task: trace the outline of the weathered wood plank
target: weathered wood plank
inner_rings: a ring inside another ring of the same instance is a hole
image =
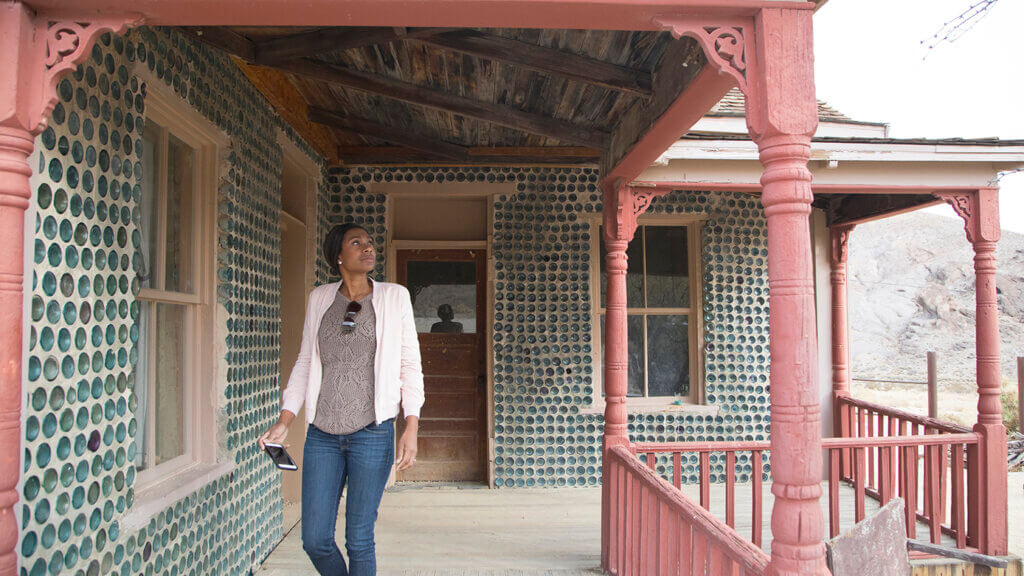
[[[488,102],[484,102],[369,73],[332,66],[305,59],[300,59],[279,64],[274,67],[286,72],[313,78],[339,86],[372,93],[388,98],[400,100],[415,105],[438,109],[531,133],[540,134],[563,141],[603,150],[608,144],[608,134],[599,130]]]
[[[407,37],[435,34],[446,29],[432,28],[389,28],[377,27],[365,28],[343,27],[332,27],[266,40],[258,43],[255,48],[256,63],[264,65],[331,52],[385,43]]]
[[[310,107],[307,111],[307,117],[309,121],[341,130],[368,135],[421,152],[433,157],[440,157],[457,160],[468,158],[468,149],[462,146],[423,136],[410,129],[401,129],[381,124],[376,122],[315,107]]]
[[[337,150],[338,142],[331,131],[323,126],[311,122],[307,117],[307,101],[286,75],[276,70],[250,65],[237,58],[233,58],[235,63],[260,93],[264,95],[280,116],[300,134],[328,163],[337,162]]]
[[[691,83],[703,69],[705,62],[700,49],[696,42],[685,38],[673,41],[666,50],[654,72],[653,95],[650,99],[637,101],[632,107],[622,115],[617,127],[614,131],[607,156],[602,162],[603,173],[610,176],[617,167],[658,123],[662,118],[669,111]],[[684,134],[688,126],[674,126],[680,133],[670,135],[676,139]],[[707,110],[704,109],[695,114],[694,122]],[[656,158],[644,159],[640,164],[648,164]],[[723,88],[722,96],[728,89]]]
[[[254,62],[256,57],[256,45],[244,36],[224,27],[178,27],[180,31],[202,42],[236,56],[247,62]]]
[[[547,74],[559,75],[573,80],[647,97],[651,95],[651,73],[563,51],[469,30],[418,37],[417,41],[460,52],[516,65]]]
[[[882,195],[839,195],[828,198],[826,211],[830,225],[864,222],[876,217],[898,213],[936,202],[935,198],[930,195],[921,195],[909,194],[900,196]]]
[[[599,158],[599,152],[592,149],[577,147],[470,147],[468,157],[457,163],[461,165],[482,165],[491,164],[520,165],[524,164],[567,165],[593,165]],[[376,165],[386,164],[421,165],[453,164],[436,161],[436,155],[432,156],[405,147],[385,146],[341,146],[338,150],[339,160],[346,165],[369,164]]]

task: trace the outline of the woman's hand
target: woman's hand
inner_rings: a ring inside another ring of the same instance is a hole
[[[417,439],[418,431],[418,418],[414,416],[406,418],[406,428],[398,442],[397,447],[397,452],[396,471],[402,471],[408,469],[415,463],[418,450],[418,443]]]
[[[289,426],[294,417],[290,412],[282,410],[281,415],[276,423],[274,424],[258,438],[257,443],[260,449],[265,449],[265,442],[280,444],[286,448],[290,446],[284,442],[286,438]]]

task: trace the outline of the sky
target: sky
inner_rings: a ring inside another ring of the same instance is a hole
[[[1024,21],[1024,0],[1000,0],[988,9],[988,15],[953,43],[944,42],[929,50],[921,41],[930,39],[935,32],[979,0],[829,0],[814,17],[816,96],[853,119],[889,123],[891,137],[944,137],[1024,139],[1024,73],[1020,72],[1024,54],[1020,23]],[[1000,181],[1001,227],[1024,234],[1024,173],[1006,176]],[[952,210],[945,206],[929,209],[952,215]]]

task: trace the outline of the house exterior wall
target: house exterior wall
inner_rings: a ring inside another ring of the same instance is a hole
[[[603,413],[594,407],[600,369],[591,283],[601,268],[591,255],[602,205],[597,170],[574,168],[357,168],[331,170],[330,210],[332,222],[355,221],[368,228],[379,245],[387,239],[387,200],[381,190],[401,181],[438,192],[437,182],[515,183],[515,194],[500,194],[494,199],[492,257],[494,263],[493,324],[494,484],[498,487],[573,486],[599,484]],[[704,215],[701,252],[704,332],[704,377],[708,404],[718,410],[668,407],[631,414],[630,427],[633,441],[766,440],[768,431],[768,313],[765,221],[758,197],[743,194],[676,192],[654,202],[648,215]],[[696,461],[687,463],[683,481],[697,482]],[[383,279],[386,249],[379,251],[376,274]],[[743,480],[750,476],[750,461],[742,460],[737,467]],[[659,462],[658,470],[666,474],[666,462]]]
[[[122,37],[105,35],[77,71],[59,84],[60,99],[32,157],[35,198],[27,227],[32,260],[27,284],[24,432],[24,464],[21,489],[19,554],[22,574],[242,574],[263,558],[282,536],[280,474],[258,450],[254,441],[276,418],[279,410],[278,311],[281,148],[275,137],[282,130],[322,167],[322,161],[292,132],[226,56],[168,30],[140,28]],[[134,396],[139,284],[136,278],[142,135],[146,120],[147,82],[160,82],[225,134],[231,144],[222,153],[217,194],[215,345],[218,354],[214,398],[217,430],[197,441],[217,443],[218,461],[232,464],[234,470],[201,487],[132,528],[124,521],[137,507],[134,464],[137,402]],[[322,279],[326,269],[318,259],[318,275]]]

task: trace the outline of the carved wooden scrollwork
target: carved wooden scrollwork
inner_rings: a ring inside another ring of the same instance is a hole
[[[974,243],[976,239],[974,232],[974,223],[972,218],[974,211],[974,194],[967,192],[950,192],[948,193],[936,193],[935,196],[949,204],[960,217],[964,220],[965,226],[965,231],[969,242]]]
[[[64,74],[72,70],[86,58],[91,47],[99,35],[107,32],[120,34],[130,26],[136,26],[142,23],[142,18],[136,15],[127,16],[103,18],[88,22],[60,21],[46,23],[45,38],[46,45],[44,81],[45,85],[39,110],[41,121],[40,130],[56,104],[57,98],[56,90],[58,83]]]
[[[747,62],[750,52],[747,45],[748,30],[752,30],[752,25],[737,23],[732,23],[717,25],[709,25],[705,22],[679,18],[666,17],[655,18],[655,22],[672,33],[674,37],[679,38],[684,36],[692,38],[699,42],[708,60],[719,72],[732,76],[743,93],[747,94],[748,89],[747,78]]]

